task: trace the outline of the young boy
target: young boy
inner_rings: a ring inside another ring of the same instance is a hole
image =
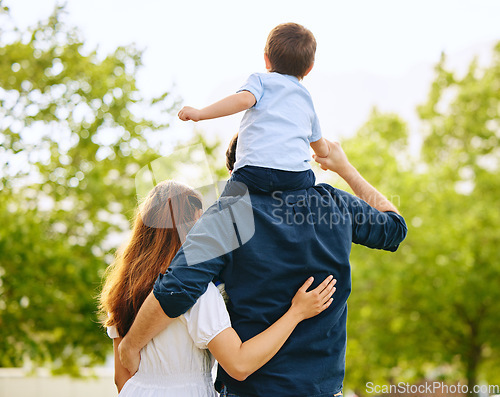
[[[292,190],[308,188],[315,184],[314,174],[310,167],[309,143],[318,157],[326,157],[329,151],[327,143],[321,136],[321,131],[310,94],[300,82],[313,68],[316,45],[316,41],[312,33],[302,26],[294,23],[285,23],[277,26],[269,34],[264,53],[265,64],[268,73],[258,73],[252,74],[238,92],[202,109],[197,109],[186,106],[179,112],[179,119],[197,121],[221,117],[247,110],[241,122],[232,180],[245,183],[250,190],[257,191]]]

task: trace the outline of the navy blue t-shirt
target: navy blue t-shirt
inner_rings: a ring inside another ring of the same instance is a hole
[[[224,383],[231,392],[240,396],[271,396],[316,397],[331,396],[342,390],[345,366],[347,303],[351,288],[351,276],[349,258],[352,242],[372,248],[395,251],[406,235],[407,229],[404,218],[393,212],[380,212],[353,195],[325,184],[321,184],[302,190],[247,195],[246,201],[227,193],[210,207],[190,232],[183,246],[174,259],[165,275],[160,275],[154,287],[154,294],[169,317],[174,318],[186,312],[205,291],[209,282],[216,278],[223,280],[229,299],[228,308],[232,325],[243,342],[266,329],[287,311],[297,290],[310,276],[314,276],[313,289],[331,273],[337,280],[334,301],[330,307],[319,315],[301,322],[277,354],[266,364],[242,382],[234,380],[219,366],[217,380]]]

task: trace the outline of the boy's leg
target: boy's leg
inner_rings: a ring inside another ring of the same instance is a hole
[[[300,190],[309,188],[315,185],[316,181],[314,173],[312,170],[301,171],[297,172],[293,171],[286,171],[273,169],[269,169],[272,179],[273,190],[291,191],[296,190]]]
[[[315,177],[312,170],[302,171],[297,172],[280,170],[269,168],[253,166],[246,166],[233,172],[229,182],[234,181],[240,182],[246,185],[249,191],[256,193],[269,193],[275,191],[299,190],[309,188],[315,185]]]

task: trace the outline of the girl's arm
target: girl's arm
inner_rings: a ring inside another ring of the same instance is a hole
[[[279,351],[298,323],[305,319],[315,316],[328,308],[333,300],[331,297],[335,291],[333,276],[329,276],[314,290],[307,292],[307,288],[313,283],[313,277],[309,278],[294,296],[290,309],[279,319],[267,329],[254,337],[243,343],[233,328],[228,328],[220,333],[209,342],[208,347],[216,359],[231,377],[237,380],[242,381],[265,364]]]
[[[254,95],[248,91],[242,91],[229,96],[217,102],[202,109],[197,109],[192,107],[186,106],[182,108],[178,115],[181,120],[186,121],[191,120],[196,122],[202,120],[217,118],[234,114],[248,109],[253,106],[256,102]]]
[[[113,339],[114,360],[115,372],[114,378],[115,384],[119,393],[123,387],[127,380],[131,378],[131,374],[122,364],[119,358],[118,350],[118,346],[119,346],[123,338],[119,337]]]

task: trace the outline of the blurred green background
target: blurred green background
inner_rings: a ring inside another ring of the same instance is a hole
[[[0,367],[50,367],[55,374],[68,373],[78,376],[83,368],[102,364],[113,348],[96,317],[96,298],[104,271],[128,228],[136,205],[134,173],[162,154],[160,145],[153,143],[155,135],[167,132],[180,102],[170,91],[155,98],[145,98],[136,85],[137,71],[141,69],[143,53],[134,46],[120,47],[103,58],[85,47],[80,32],[61,21],[62,9],[58,7],[51,18],[27,30],[0,23],[0,257]],[[466,73],[455,73],[447,67],[445,54],[437,61],[427,100],[418,107],[422,147],[417,153],[411,148],[408,122],[399,115],[373,109],[363,126],[353,135],[341,140],[345,151],[365,178],[390,198],[405,216],[409,227],[408,237],[397,253],[393,254],[352,246],[353,289],[349,304],[347,365],[345,387],[361,396],[366,394],[366,383],[384,384],[438,380],[470,384],[500,384],[500,168],[500,42],[491,49],[491,64],[483,65],[471,58]],[[216,178],[226,178],[223,155],[228,141],[206,140],[198,131],[187,144],[202,143]],[[347,189],[343,182],[331,175],[328,182]],[[3,22],[9,18],[9,11],[1,1]],[[173,176],[177,165],[171,164]]]

